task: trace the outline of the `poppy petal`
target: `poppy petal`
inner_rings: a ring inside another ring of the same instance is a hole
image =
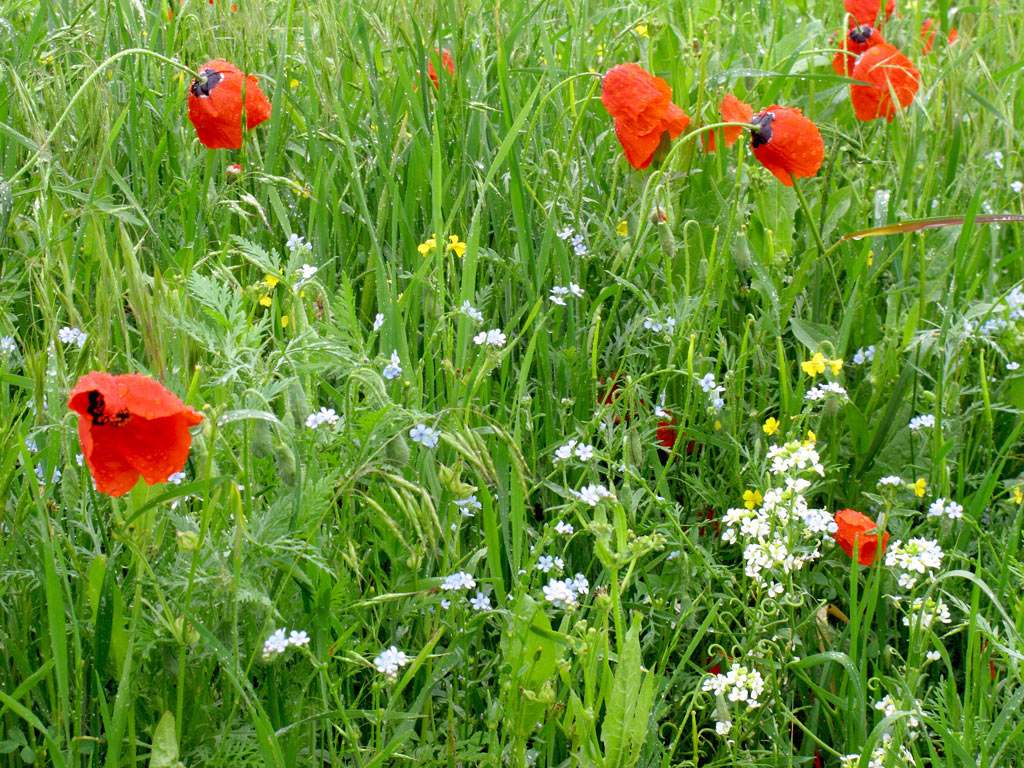
[[[118,449],[101,434],[95,439],[94,430],[117,430],[112,424],[105,427],[94,426],[88,418],[79,419],[79,439],[84,459],[94,480],[97,491],[116,497],[122,496],[132,489],[139,479],[139,472],[126,460]]]
[[[122,427],[106,427],[112,431],[104,436],[134,469],[150,485],[160,482],[165,482],[170,475],[180,470],[187,460],[191,445],[191,436],[188,430],[190,419],[186,414],[182,413],[162,418],[152,419],[134,418]]]
[[[636,134],[624,128],[621,120],[615,119],[615,132],[623,148],[627,159],[633,167],[639,170],[649,166],[660,143],[662,132],[660,125],[648,133],[644,134]]]
[[[671,102],[671,89],[663,79],[652,76],[636,64],[624,63],[612,68],[603,78],[601,100],[606,109],[617,121],[621,121],[622,129],[637,135],[648,134],[659,126]]]
[[[802,114],[801,110],[773,105],[750,119],[756,127],[752,134],[752,151],[758,161],[786,186],[793,186],[791,175],[804,178],[816,175],[824,159],[824,144],[818,127]]]
[[[859,512],[851,509],[844,509],[835,514],[836,530],[833,537],[846,554],[852,558],[856,549],[859,565],[866,566],[873,564],[879,551],[879,537],[877,532],[869,533],[878,529],[875,521]],[[888,532],[884,532],[881,537],[881,553],[884,553],[889,537]]]
[[[243,80],[243,74],[237,67],[222,59],[216,59],[204,64],[200,71],[207,81],[193,80],[189,88],[188,103],[189,118],[195,127],[199,140],[210,149],[223,148],[237,149],[241,147],[242,137],[241,122],[243,81],[245,86],[245,99],[246,125],[249,130],[270,118],[271,106],[258,84],[258,78],[248,74]]]
[[[895,8],[895,0],[887,0],[884,18],[879,18],[881,11],[881,0],[844,0],[844,6],[846,11],[852,18],[851,26],[865,24],[874,26],[878,23],[884,23],[892,14]]]
[[[910,105],[920,86],[920,73],[906,56],[890,44],[879,44],[861,54],[853,71],[853,77],[864,83],[851,85],[851,99],[858,120],[867,121],[884,117],[891,122],[898,111]],[[896,102],[892,101],[895,93]]]
[[[729,122],[750,123],[753,116],[753,109],[751,105],[740,100],[729,92],[719,104],[720,113],[723,122]],[[743,133],[744,129],[738,126],[727,126],[722,128],[723,135],[726,147],[732,147]],[[708,140],[709,151],[715,151],[715,145],[716,139],[714,134],[710,132]]]

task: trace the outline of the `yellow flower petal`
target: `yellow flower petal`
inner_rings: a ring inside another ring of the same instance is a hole
[[[843,359],[829,360],[828,364],[831,369],[833,376],[837,376],[843,365]]]
[[[1013,502],[1018,505],[1024,502],[1024,486],[1017,486],[1013,489],[1012,494]]]
[[[283,328],[287,328],[289,323],[289,315],[285,315],[281,317],[281,327]]]
[[[628,223],[626,220],[622,220],[616,227],[616,233],[623,237],[628,237]]]
[[[270,274],[266,274],[264,280],[265,285],[269,288],[272,288],[281,282],[280,278],[274,275]]]
[[[420,254],[425,257],[436,249],[436,238],[430,237],[416,248]]]
[[[459,258],[463,257],[467,247],[466,243],[461,241],[458,235],[449,235],[449,243],[446,249],[448,251],[454,251]]]
[[[272,307],[272,298],[268,295],[264,295],[259,301],[259,305],[266,307]]]
[[[778,430],[780,423],[773,417],[769,417],[764,423],[762,427],[765,434],[771,436]]]
[[[911,487],[917,497],[921,497],[925,496],[927,486],[926,482],[924,478],[918,478],[917,480]]]
[[[822,353],[818,352],[809,360],[801,363],[802,369],[813,378],[825,372],[826,365],[826,361]]]

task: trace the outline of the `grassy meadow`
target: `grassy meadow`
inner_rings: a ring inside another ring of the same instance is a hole
[[[846,23],[842,0],[670,0],[666,3],[241,0],[0,0],[0,562],[0,767],[388,766],[1022,768],[1024,758],[1024,223],[983,217],[1023,214],[1024,12],[1015,0],[956,6],[947,0],[900,0],[883,33],[920,71],[920,91],[893,121],[856,119],[848,79],[830,66]],[[95,490],[68,393],[90,371],[146,374],[201,413],[182,472],[116,497]],[[754,107],[800,107],[825,141],[821,170],[786,187],[753,156],[749,137],[710,153],[705,140],[727,92]],[[641,171],[628,163],[602,100],[602,74],[628,61],[665,80],[691,124]],[[188,87],[203,63],[219,57],[258,77],[272,112],[235,150],[203,147],[189,118]],[[868,517],[853,557],[835,539],[846,509]],[[936,217],[950,222],[867,233],[872,228]],[[929,17],[937,34],[927,54],[920,30]]]

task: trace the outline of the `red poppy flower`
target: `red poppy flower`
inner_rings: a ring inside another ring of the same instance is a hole
[[[604,77],[602,83],[602,103],[614,119],[615,132],[625,152],[627,159],[634,168],[641,169],[649,166],[665,132],[672,138],[678,137],[690,122],[690,118],[680,109],[671,103],[672,90],[663,79],[652,76],[636,64],[624,63],[612,68]]]
[[[884,23],[893,13],[895,6],[894,0],[887,0],[885,10],[885,17],[879,20],[879,15],[881,11],[881,0],[843,0],[846,11],[852,18],[850,25],[869,25],[874,26]]]
[[[869,49],[859,57],[853,71],[853,78],[861,81],[865,84],[851,85],[851,99],[858,119],[864,121],[885,117],[891,122],[897,111],[906,107],[912,102],[920,84],[920,74],[909,59],[889,44],[880,44]],[[893,95],[897,98],[894,104]]]
[[[188,102],[189,117],[195,128],[200,142],[212,149],[220,148],[239,149],[242,143],[242,131],[241,127],[243,82],[245,91],[245,104],[246,123],[249,130],[269,119],[271,112],[270,104],[258,85],[258,79],[251,75],[245,76],[237,67],[222,59],[216,59],[204,64],[199,73],[206,78],[205,83],[193,78],[189,89]]]
[[[719,106],[723,122],[729,122],[750,123],[753,113],[752,106],[740,100],[731,93],[725,96]],[[738,126],[730,126],[721,128],[726,147],[731,147],[738,140],[744,129]],[[716,152],[716,140],[715,133],[709,133],[707,140],[708,151]]]
[[[850,29],[848,33],[842,40],[839,46],[841,50],[837,52],[831,65],[837,74],[850,77],[854,68],[857,56],[872,47],[886,42],[879,31],[868,25],[860,25]]]
[[[112,375],[100,372],[92,372],[80,378],[70,393],[68,407],[79,414],[79,437],[85,460],[89,467],[98,491],[114,496],[122,496],[134,486],[141,475],[148,485],[163,482],[172,474],[181,470],[189,454],[191,439],[189,428],[200,423],[203,417],[156,381],[137,374]]]
[[[658,422],[656,432],[656,441],[663,449],[671,450],[675,444],[677,430],[674,424],[674,419],[670,414],[667,418]]]
[[[454,63],[449,50],[445,49],[437,52],[440,58],[442,67],[450,75],[454,75]],[[428,61],[428,76],[434,85],[435,89],[439,89],[439,79],[432,61]]]
[[[815,175],[823,162],[824,148],[822,137],[816,125],[802,114],[801,110],[773,105],[752,118],[752,151],[758,161],[786,186],[793,186],[791,175],[804,178]]]
[[[922,25],[921,36],[923,44],[923,52],[926,56],[933,47],[936,32],[934,28],[935,24],[933,18],[927,18]],[[951,45],[958,40],[958,31],[952,27],[947,38],[947,43]]]
[[[852,558],[856,546],[858,553],[858,561],[861,566],[868,566],[875,562],[877,553],[879,557],[884,553],[889,537],[888,531],[882,534],[880,549],[878,533],[868,533],[877,529],[875,521],[859,512],[851,509],[844,509],[837,513],[834,518],[838,527],[833,537],[842,549]]]

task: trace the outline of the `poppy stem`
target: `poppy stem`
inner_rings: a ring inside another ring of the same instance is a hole
[[[107,67],[122,58],[135,54],[148,56],[188,73],[194,77],[199,77],[198,73],[181,63],[148,49],[138,48],[131,48],[116,53],[104,60],[84,81],[69,101],[66,107],[48,134],[25,164],[14,173],[7,181],[12,183],[28,170],[41,156],[44,150],[70,115],[73,107],[89,86]]]
[[[814,221],[809,204],[799,184],[795,175],[790,174],[794,189],[798,198],[801,207],[808,220],[809,226],[813,234],[816,245],[820,255],[825,255],[827,251],[821,238],[821,235]]]

